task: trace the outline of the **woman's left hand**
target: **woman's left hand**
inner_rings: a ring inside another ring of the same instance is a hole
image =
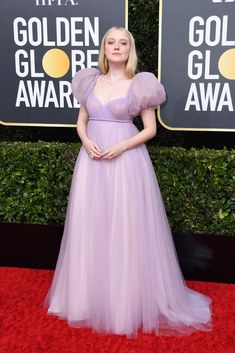
[[[114,145],[113,145],[104,152],[102,153],[103,157],[102,155],[101,159],[112,159],[118,156],[126,150],[126,146],[124,142],[121,142]]]

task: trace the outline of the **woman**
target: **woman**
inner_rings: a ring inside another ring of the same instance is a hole
[[[195,330],[210,330],[211,323],[210,299],[203,295],[188,288],[184,282],[178,263],[167,218],[153,167],[146,147],[144,143],[156,134],[155,108],[165,100],[165,90],[153,74],[145,72],[135,74],[137,62],[134,39],[129,31],[119,27],[112,27],[105,35],[102,41],[99,59],[99,69],[85,69],[77,72],[72,82],[72,92],[81,104],[78,120],[77,130],[83,144],[76,161],[70,193],[63,237],[52,285],[45,301],[49,313],[66,319],[71,326],[88,327],[100,332],[110,332],[135,337],[139,328],[146,332],[153,332],[158,335],[187,334]],[[133,118],[140,114],[145,128],[140,133],[133,123]]]

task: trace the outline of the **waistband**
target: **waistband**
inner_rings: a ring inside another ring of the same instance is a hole
[[[118,120],[120,119],[115,120],[113,119],[97,118],[89,118],[88,120],[102,121],[106,121],[120,123],[133,123],[133,121],[129,119],[128,120],[122,119]]]

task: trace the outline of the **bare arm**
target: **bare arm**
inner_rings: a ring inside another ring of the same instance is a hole
[[[87,132],[86,133],[88,118],[88,114],[86,109],[84,108],[86,107],[81,106],[80,109],[78,116],[77,123],[77,128],[76,126],[77,132],[82,142],[83,144],[85,140],[88,139]]]
[[[141,114],[144,126],[144,129],[135,135],[112,146],[103,154],[103,158],[106,159],[111,159],[119,155],[123,152],[127,150],[137,146],[144,143],[155,136],[156,134],[157,129],[156,124],[156,119],[154,110],[150,108],[149,108],[142,111]]]
[[[124,145],[125,150],[130,149],[148,141],[148,140],[152,138],[156,135],[157,129],[156,122],[156,118],[154,110],[150,108],[146,109],[141,112],[141,116],[143,121],[144,129],[138,133],[134,136],[126,140],[122,141]]]
[[[92,140],[88,137],[87,133],[88,113],[85,107],[81,106],[80,109],[77,122],[77,132],[84,146],[86,151],[90,157],[95,159],[101,157],[101,150],[94,140]]]

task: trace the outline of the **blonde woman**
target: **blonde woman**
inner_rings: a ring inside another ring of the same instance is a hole
[[[99,59],[99,69],[85,69],[77,72],[72,82],[72,92],[81,104],[78,118],[77,131],[82,143],[74,171],[61,247],[52,284],[45,301],[45,305],[48,313],[66,319],[71,326],[80,327],[89,327],[99,332],[120,334],[135,338],[139,329],[158,335],[188,334],[195,330],[211,330],[210,299],[186,286],[180,270],[168,222],[154,170],[145,143],[156,134],[155,108],[166,100],[164,88],[152,73],[144,72],[136,73],[137,61],[134,38],[125,28],[113,27],[105,35],[102,41]],[[144,127],[141,132],[133,125],[133,118],[138,115],[142,117]]]

